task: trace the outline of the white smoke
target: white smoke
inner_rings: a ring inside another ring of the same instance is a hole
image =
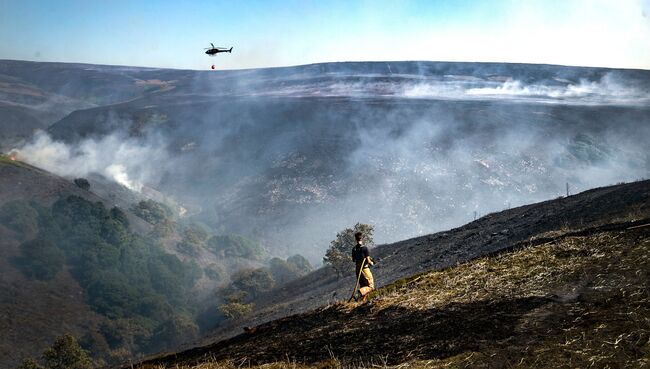
[[[139,192],[142,187],[142,183],[135,181],[131,180],[128,175],[125,166],[121,164],[112,164],[104,170],[107,175],[118,183],[134,191]]]
[[[168,161],[168,155],[161,141],[149,138],[146,142],[128,137],[122,134],[116,133],[97,139],[85,139],[76,144],[70,144],[53,140],[45,131],[37,131],[30,142],[20,148],[12,150],[17,159],[65,177],[82,177],[92,173],[99,173],[134,191],[140,191],[145,183],[151,183],[156,181],[160,178],[161,172],[159,165]]]
[[[578,83],[572,83],[565,86],[535,85],[528,85],[516,80],[507,81],[495,87],[490,87],[472,88],[467,90],[466,94],[472,96],[506,96],[515,97],[520,96],[539,97],[564,100],[569,99],[591,99],[586,101],[602,103],[614,102],[641,102],[649,98],[648,94],[644,93],[633,88],[629,88],[617,83],[606,75],[601,81],[590,81],[583,79]]]
[[[577,105],[644,105],[650,103],[650,87],[646,86],[631,85],[607,73],[602,78],[595,80],[582,79],[573,81],[555,77],[553,81],[541,81],[534,83],[529,83],[503,76],[485,79],[466,75],[421,76],[417,75],[393,75],[366,81],[357,81],[364,75],[343,76],[351,80],[334,79],[322,81],[313,81],[309,79],[287,85],[280,84],[260,84],[238,91],[237,96],[328,97],[362,98],[389,97],[416,99],[469,100],[511,100]]]
[[[469,99],[487,100],[510,99],[532,100],[537,102],[586,105],[602,105],[611,104],[636,105],[650,103],[650,93],[630,86],[626,86],[609,75],[605,75],[602,79],[595,81],[582,79],[577,83],[555,79],[559,84],[527,84],[518,80],[509,79],[503,82],[484,81],[480,82],[457,82],[435,81],[406,86],[401,94],[405,97],[414,98]]]

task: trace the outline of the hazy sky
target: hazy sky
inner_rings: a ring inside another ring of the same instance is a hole
[[[0,59],[76,62],[197,69],[208,69],[213,63],[219,69],[279,66],[336,61],[389,60],[478,61],[541,63],[650,69],[650,0],[508,0],[338,1],[334,0],[304,1],[226,1],[48,0],[0,0]],[[209,57],[202,52],[211,42],[218,46],[234,47],[233,53]]]

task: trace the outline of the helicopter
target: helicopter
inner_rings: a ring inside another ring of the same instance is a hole
[[[212,47],[210,48],[204,48],[206,49],[205,53],[211,56],[213,56],[218,53],[221,53],[226,52],[231,53],[233,48],[234,47],[230,47],[230,49],[228,49],[224,47],[216,47],[211,43],[210,43]]]

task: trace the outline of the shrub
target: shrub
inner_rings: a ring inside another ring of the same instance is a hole
[[[284,284],[297,278],[301,275],[295,265],[291,264],[286,261],[279,258],[271,258],[269,265],[269,269],[273,277],[277,284]]]
[[[237,319],[244,316],[248,314],[253,310],[254,304],[250,303],[247,304],[243,302],[244,298],[246,297],[246,293],[242,292],[236,292],[232,293],[225,298],[225,303],[219,306],[219,310],[226,318],[231,319]]]
[[[15,369],[46,369],[41,365],[36,361],[36,360],[32,358],[29,358],[22,361],[22,363]]]
[[[90,189],[90,184],[88,180],[84,178],[75,178],[74,181],[75,185],[84,190],[89,191]]]
[[[351,262],[351,252],[356,243],[354,236],[355,232],[362,232],[364,236],[364,245],[371,246],[373,243],[373,238],[372,236],[374,228],[372,225],[358,223],[352,228],[348,228],[341,231],[336,235],[336,239],[332,240],[323,260],[324,263],[333,267],[339,276],[344,274],[353,270],[353,265]]]
[[[269,269],[273,277],[277,284],[285,284],[300,277],[305,275],[313,270],[313,269],[309,262],[301,255],[294,255],[286,260],[286,261],[279,258],[272,258],[269,263]]]
[[[153,200],[144,200],[146,201],[141,201],[136,205],[131,208],[132,212],[139,217],[152,224],[157,224],[171,217],[173,214],[172,210],[164,204],[157,202]]]
[[[219,306],[219,310],[226,318],[231,319],[239,319],[239,318],[249,314],[252,311],[254,304],[250,303],[247,304],[242,302],[228,302]]]

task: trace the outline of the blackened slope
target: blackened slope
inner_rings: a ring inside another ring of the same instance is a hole
[[[589,190],[576,195],[525,206],[487,215],[476,221],[455,229],[388,245],[378,247],[376,253],[381,259],[399,258],[399,262],[384,263],[379,267],[382,273],[390,275],[393,280],[418,271],[450,266],[476,257],[506,249],[540,234],[565,229],[580,229],[629,217],[641,218],[650,216],[650,180],[637,182]]]
[[[628,219],[638,219],[650,217],[650,180],[594,189],[575,195],[511,209],[485,216],[475,221],[451,230],[384,245],[380,245],[371,251],[377,261],[374,271],[377,284],[383,286],[405,277],[424,271],[449,267],[479,257],[526,246],[532,237],[542,237],[553,232],[587,228]],[[237,322],[220,329],[211,339],[222,339],[240,331],[244,325],[260,324],[292,314],[303,312],[334,301],[347,299],[354,284],[353,275],[339,280],[330,268],[323,268],[271,292],[256,301],[259,311],[245,322]]]
[[[450,365],[504,367],[518,364],[524,367],[559,367],[565,365],[580,367],[640,367],[648,362],[650,330],[650,294],[650,218],[634,222],[621,222],[594,228],[578,235],[560,234],[537,246],[474,261],[440,271],[422,273],[379,290],[371,302],[363,305],[335,304],[307,313],[270,322],[229,340],[142,363],[184,368],[202,363],[229,360],[254,364],[297,362],[311,364],[327,361],[333,356],[345,364],[381,362],[392,365],[410,362],[416,367],[446,367]]]

